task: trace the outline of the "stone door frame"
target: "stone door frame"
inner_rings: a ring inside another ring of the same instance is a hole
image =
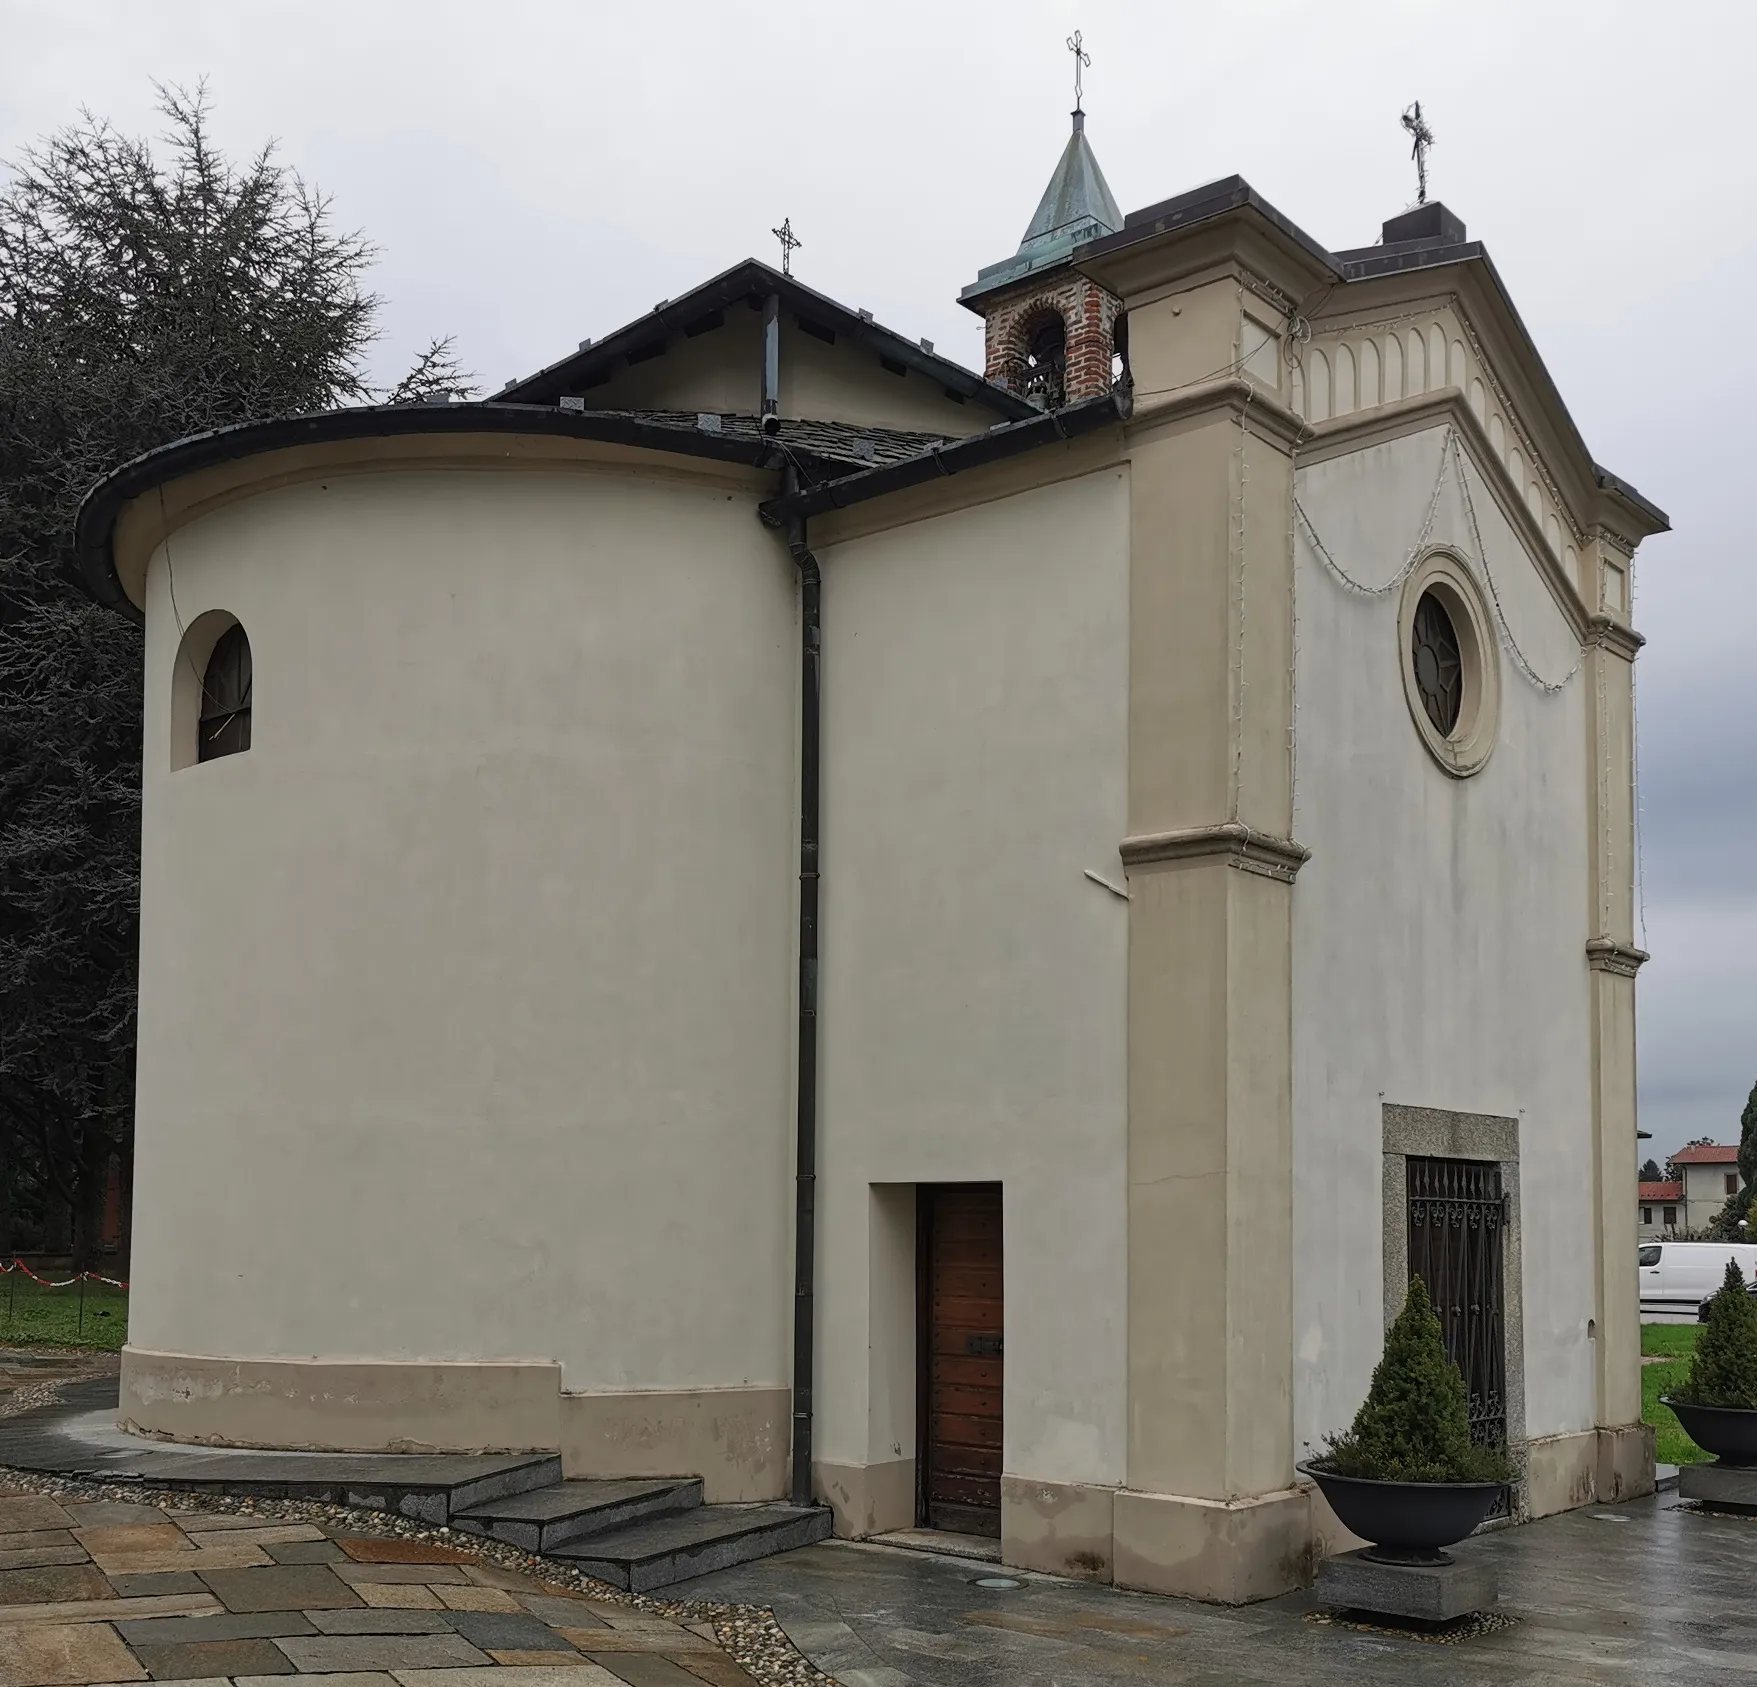
[[[1516,1468],[1511,1514],[1516,1521],[1527,1516],[1525,1384],[1522,1281],[1522,1212],[1519,1170],[1519,1121],[1514,1118],[1383,1103],[1382,1108],[1383,1152],[1382,1191],[1384,1324],[1387,1329],[1404,1307],[1408,1284],[1408,1225],[1407,1160],[1411,1155],[1497,1163],[1507,1206],[1502,1275],[1504,1360],[1508,1452]]]

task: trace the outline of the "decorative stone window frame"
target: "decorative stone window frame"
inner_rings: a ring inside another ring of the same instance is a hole
[[[1502,690],[1499,647],[1490,610],[1476,579],[1456,554],[1436,547],[1420,559],[1404,583],[1397,622],[1398,658],[1406,701],[1414,725],[1429,753],[1449,776],[1462,779],[1482,771],[1498,739]],[[1415,675],[1412,647],[1416,610],[1427,592],[1432,591],[1444,607],[1458,636],[1462,669],[1462,698],[1457,722],[1449,733],[1442,733],[1427,713]]]
[[[1387,1331],[1404,1306],[1409,1285],[1408,1158],[1412,1156],[1481,1161],[1497,1163],[1507,1206],[1502,1265],[1504,1365],[1508,1454],[1515,1467],[1511,1513],[1513,1521],[1529,1516],[1526,1466],[1527,1456],[1522,1279],[1522,1217],[1519,1166],[1519,1121],[1515,1118],[1382,1103],[1382,1206],[1384,1323]]]

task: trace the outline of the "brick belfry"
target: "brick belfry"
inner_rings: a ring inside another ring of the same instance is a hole
[[[986,378],[1049,409],[1100,395],[1111,390],[1115,357],[1121,350],[1121,301],[1071,268],[1068,258],[1082,244],[1121,229],[1124,220],[1086,137],[1077,76],[1071,134],[1017,251],[1009,259],[984,267],[958,300],[985,319]],[[1077,36],[1068,43],[1081,63]]]

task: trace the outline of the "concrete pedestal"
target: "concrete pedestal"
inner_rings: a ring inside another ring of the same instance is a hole
[[[1733,1466],[1718,1462],[1682,1465],[1678,1473],[1678,1491],[1680,1498],[1692,1500],[1714,1509],[1742,1512],[1757,1512],[1757,1466]]]
[[[1497,1581],[1489,1565],[1470,1557],[1441,1564],[1415,1565],[1380,1563],[1366,1556],[1366,1548],[1324,1560],[1318,1571],[1314,1592],[1321,1601],[1339,1607],[1417,1621],[1442,1622],[1495,1606],[1498,1600]]]

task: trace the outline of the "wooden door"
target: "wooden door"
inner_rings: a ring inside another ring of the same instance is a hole
[[[918,1440],[919,1521],[930,1527],[995,1537],[1000,1535],[1000,1481],[1003,1453],[1003,1266],[1001,1189],[998,1184],[923,1186],[918,1213],[921,1401]]]

